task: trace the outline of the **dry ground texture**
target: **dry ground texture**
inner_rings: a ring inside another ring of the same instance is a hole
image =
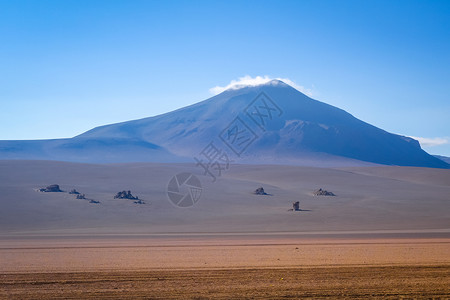
[[[121,272],[51,273],[53,274],[38,273],[2,275],[1,288],[1,297],[7,299],[101,299],[125,299],[134,298],[157,299],[185,298],[196,299],[244,299],[265,298],[269,299],[280,298],[382,298],[450,298],[450,266],[443,266],[343,267],[337,267],[285,268],[262,268],[198,270],[186,270]]]
[[[288,166],[235,165],[214,183],[191,164],[133,164],[99,165],[36,161],[0,161],[0,299],[125,299],[130,298],[153,299],[218,299],[349,298],[450,298],[450,170],[399,167],[323,168]],[[195,206],[184,209],[177,208],[168,201],[166,187],[171,177],[180,172],[193,172],[201,179],[203,189],[201,198]],[[65,193],[39,193],[36,189],[57,183],[66,192],[74,188],[100,203],[94,204]],[[112,198],[121,190],[130,190],[147,204],[141,205],[129,200]],[[334,192],[337,197],[315,197],[311,193],[318,187]],[[257,196],[251,192],[261,186],[272,196]],[[301,212],[288,211],[294,201],[300,201]]]
[[[115,234],[119,233],[242,232],[282,232],[404,230],[419,231],[423,230],[450,229],[450,170],[400,167],[375,167],[340,169],[287,166],[234,165],[214,182],[193,164],[156,164],[152,163],[109,165],[100,165],[37,161],[0,161],[0,234],[43,233],[57,233],[64,235],[71,233],[102,233]],[[167,196],[167,184],[176,173],[191,172],[198,175],[203,187],[201,198],[195,206],[180,210],[170,203]],[[66,193],[40,193],[35,190],[51,184],[59,184],[61,189],[67,191],[74,189],[101,203],[93,204]],[[130,200],[112,198],[121,190],[129,190],[147,204],[139,205]],[[336,197],[313,197],[313,191],[320,188],[336,193]],[[270,196],[253,195],[253,191],[261,185]],[[288,212],[294,201],[300,201],[301,212]]]
[[[0,252],[0,298],[9,299],[125,299],[130,298],[153,299],[211,299],[340,298],[450,298],[450,238],[357,238],[320,238],[310,239],[302,237],[260,238],[240,237],[196,237],[184,240],[155,238],[125,239],[122,243],[119,239],[31,240],[2,240]]]

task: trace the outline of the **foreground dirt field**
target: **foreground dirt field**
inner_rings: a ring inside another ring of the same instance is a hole
[[[406,238],[402,239],[392,238],[321,238],[313,239],[302,237],[257,237],[249,236],[222,237],[160,238],[84,239],[50,239],[12,240],[0,241],[0,273],[61,272],[143,271],[175,269],[232,268],[286,268],[312,266],[367,266],[420,265],[443,265],[450,264],[450,238]]]
[[[223,237],[196,237],[184,238],[177,237],[125,238],[118,239],[104,238],[46,238],[19,239],[15,238],[0,240],[0,299],[125,299],[129,298],[160,299],[214,299],[337,298],[450,298],[450,239],[446,237],[434,238],[326,238],[243,236]]]
[[[2,275],[1,286],[1,297],[8,299],[89,299],[120,299],[135,298],[158,299],[184,298],[203,299],[213,298],[217,299],[292,298],[330,298],[398,298],[402,297],[415,298],[450,298],[450,266],[406,266],[384,267],[339,267],[321,267],[286,269],[287,268],[264,269],[260,268],[215,270],[183,270],[136,272],[98,272],[45,274],[41,273]]]

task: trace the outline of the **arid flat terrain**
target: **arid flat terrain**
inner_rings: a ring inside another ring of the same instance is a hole
[[[4,275],[2,279],[0,297],[7,299],[256,299],[341,298],[360,298],[389,299],[408,298],[421,299],[438,298],[445,299],[450,297],[449,285],[450,270],[449,266],[408,266],[378,267],[371,266],[367,267],[337,267],[281,269],[277,268],[268,268],[230,269],[163,271],[62,273],[44,274],[40,273]]]
[[[343,298],[390,298],[409,297],[413,298],[450,297],[450,237],[428,238],[395,237],[387,234],[383,239],[370,234],[363,238],[346,234],[342,236],[311,237],[283,235],[275,237],[247,235],[197,236],[183,237],[163,236],[116,238],[101,237],[2,239],[0,251],[0,277],[0,297],[7,299],[78,299],[93,298],[118,299],[135,298],[158,299],[183,298],[199,299],[218,298],[224,299],[237,298]]]
[[[406,230],[419,232],[425,230],[448,230],[450,226],[450,170],[400,167],[373,167],[341,169],[275,165],[233,165],[214,182],[193,164],[175,164],[135,163],[111,165],[102,165],[41,161],[0,161],[0,234],[61,234],[143,234],[152,233],[287,232]],[[194,206],[186,208],[175,207],[168,199],[167,186],[173,176],[183,172],[195,173],[202,185],[201,197]],[[131,190],[132,194],[139,197],[146,204],[137,204],[132,200],[114,198],[115,194],[124,190]],[[37,190],[52,184],[58,184],[65,193],[44,193]],[[91,203],[66,192],[75,189],[98,203]],[[320,188],[333,192],[335,197],[314,196],[313,192]],[[301,211],[295,212],[289,211],[294,201],[299,201]],[[252,192],[262,186],[269,195],[256,195]]]
[[[193,164],[134,164],[100,165],[37,161],[0,161],[0,299],[125,299],[130,298],[153,299],[195,299],[366,298],[450,298],[450,171],[424,168],[385,167],[322,168],[286,166],[234,165],[214,182],[199,173]],[[172,176],[181,172],[190,172],[198,175],[203,188],[200,200],[191,208],[179,208],[170,203],[167,196],[167,185]],[[141,205],[126,199],[114,199],[114,194],[127,189],[146,203]],[[91,203],[66,192],[74,188],[100,203]],[[45,193],[37,190],[51,184],[58,184],[65,192]],[[322,188],[337,194],[329,197],[313,196],[313,190]],[[255,195],[252,191],[262,186],[269,195]],[[289,211],[294,201],[300,201],[300,211]]]

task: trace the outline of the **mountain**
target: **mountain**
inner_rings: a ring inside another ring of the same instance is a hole
[[[33,160],[53,160],[75,162],[99,163],[138,162],[144,161],[175,162],[182,162],[183,160],[162,147],[145,141],[131,138],[72,138],[68,139],[41,140],[19,141],[0,141],[0,159],[5,160],[16,160],[20,159]]]
[[[359,120],[343,110],[310,98],[288,85],[278,80],[274,80],[263,85],[230,89],[205,101],[161,115],[142,119],[97,127],[71,139],[40,141],[0,141],[0,159],[51,159],[69,161],[100,162],[153,161],[206,161],[211,158],[228,160],[245,163],[282,163],[301,164],[310,161],[340,161],[346,163],[364,162],[390,165],[450,168],[448,164],[430,155],[421,149],[418,140],[390,133]]]
[[[435,157],[449,164],[450,164],[450,157],[438,155],[432,155]]]

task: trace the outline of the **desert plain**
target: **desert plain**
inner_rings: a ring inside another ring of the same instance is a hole
[[[130,298],[163,299],[348,298],[450,298],[450,174],[449,170],[386,166],[323,168],[295,166],[249,165],[233,165],[214,181],[205,175],[193,164],[120,164],[102,165],[39,161],[0,161],[0,299],[125,299]],[[192,172],[202,181],[202,195],[193,207],[179,208],[172,204],[167,198],[167,185],[172,177],[181,172]],[[114,199],[114,195],[121,190],[130,190],[146,203],[141,205],[127,199]],[[58,184],[65,193],[45,193],[37,190],[51,184]],[[320,188],[332,191],[336,196],[314,196],[313,191]],[[78,199],[66,192],[75,189],[85,194],[87,199]],[[261,185],[269,195],[256,195],[252,192]],[[289,211],[294,201],[300,201],[300,211]],[[100,202],[90,204],[90,199]]]

